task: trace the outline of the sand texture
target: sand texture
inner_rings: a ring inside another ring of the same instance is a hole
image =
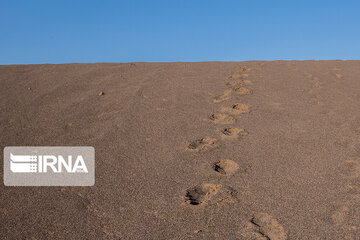
[[[10,187],[0,186],[0,239],[227,239],[316,240],[333,239],[360,240],[360,61],[335,61],[297,61],[178,63],[75,64],[53,65],[0,66],[0,140],[1,152],[5,146],[94,146],[96,154],[96,184],[92,187]]]

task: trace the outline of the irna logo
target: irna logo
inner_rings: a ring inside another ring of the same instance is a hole
[[[95,150],[93,147],[85,146],[78,146],[74,147],[64,146],[38,147],[4,147],[4,184],[7,186],[93,186],[95,182]]]
[[[46,173],[49,171],[56,173],[60,173],[64,171],[70,173],[74,173],[81,172],[88,173],[88,170],[84,161],[84,158],[80,155],[76,156],[74,159],[72,155],[65,157],[61,155],[56,156],[52,155],[15,155],[10,152],[10,168],[12,172],[17,173]]]

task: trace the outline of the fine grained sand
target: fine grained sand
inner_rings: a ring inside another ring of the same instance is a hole
[[[0,186],[0,239],[270,239],[274,240],[293,239],[360,239],[360,61],[275,61],[269,62],[82,64],[10,66],[0,66],[0,143],[2,151],[5,146],[94,146],[96,153],[96,182],[94,187],[8,187]]]

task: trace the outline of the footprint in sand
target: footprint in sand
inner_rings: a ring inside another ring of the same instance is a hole
[[[226,159],[222,159],[214,163],[213,168],[215,171],[221,174],[226,175],[230,175],[234,174],[239,168],[239,165],[235,162],[231,160]]]
[[[336,78],[339,79],[343,78],[342,77],[342,74],[338,72],[341,71],[341,68],[333,68],[333,71],[336,73],[334,73]]]
[[[211,114],[207,120],[210,122],[218,124],[228,124],[235,123],[236,119],[233,117],[226,114],[220,113],[213,113],[215,114]]]
[[[229,78],[229,79],[233,79],[248,78],[249,76],[249,74],[245,73],[236,73],[232,74]]]
[[[252,85],[252,82],[250,80],[246,79],[245,79],[243,80],[242,80],[245,85]]]
[[[311,73],[305,72],[304,71],[304,75],[308,78],[311,78],[313,75]]]
[[[226,89],[228,90],[225,90],[223,94],[217,95],[215,96],[213,101],[215,102],[213,103],[217,103],[230,99],[230,96],[232,91],[230,89]]]
[[[309,102],[312,104],[317,105],[323,104],[322,103],[322,99],[319,93],[319,91],[322,87],[323,89],[323,84],[321,80],[317,77],[312,75],[312,74],[306,72],[304,73],[308,79],[309,77],[311,86],[308,92],[310,96]]]
[[[246,85],[250,85],[253,83],[249,80],[245,79],[241,80],[236,80],[228,82],[226,85],[232,87],[242,87]]]
[[[313,77],[311,81],[312,85],[312,88],[322,88],[322,84],[319,78],[317,77]]]
[[[343,70],[340,68],[334,67],[336,68],[331,69],[336,73],[334,73],[336,78],[341,79],[342,78],[342,74],[339,73],[339,71]]]
[[[338,79],[341,79],[342,78],[342,74],[338,73],[335,73],[335,77]]]
[[[224,139],[237,139],[240,137],[238,136],[243,136],[248,135],[248,131],[247,133],[244,129],[241,129],[233,127],[228,127],[230,128],[225,128],[221,131],[222,135],[221,137]]]
[[[239,71],[240,72],[247,72],[251,71],[251,69],[245,66],[240,66]]]
[[[234,73],[229,76],[229,79],[247,78],[250,75],[245,72],[248,72],[252,69],[245,67],[240,67],[239,71],[234,72]]]
[[[350,194],[351,195],[358,196],[360,199],[360,184],[357,180],[355,183],[348,183],[345,187],[346,192]]]
[[[343,176],[349,178],[355,178],[360,177],[360,163],[359,161],[351,160],[347,160],[338,165],[338,172]]]
[[[236,196],[236,191],[230,187],[228,186],[223,186],[219,184],[205,183],[204,184],[198,185],[194,187],[187,190],[186,193],[185,198],[185,202],[191,205],[200,205],[208,203],[209,204],[216,204],[222,202],[231,202]]]
[[[346,220],[347,214],[349,213],[350,209],[346,206],[342,206],[334,212],[331,217],[332,221],[336,224],[334,225],[339,225],[343,224]]]
[[[355,237],[357,231],[358,231],[356,226],[351,225],[351,222],[348,221],[351,220],[352,216],[351,211],[352,211],[348,206],[342,205],[344,206],[340,206],[337,210],[335,210],[331,216],[331,219],[337,228],[341,228],[343,232],[344,232],[346,236],[344,239],[358,239],[356,238]]]
[[[226,85],[230,87],[240,87],[244,86],[244,85],[243,81],[231,81],[226,84]]]
[[[239,240],[269,240],[269,238],[265,236],[255,229],[254,230],[254,225],[250,222],[244,226],[241,230],[240,232],[240,236]]]
[[[357,156],[360,156],[360,144],[359,139],[356,139],[351,145],[351,147],[354,152]],[[358,131],[356,132],[359,132],[360,128],[355,130]],[[356,133],[358,134],[360,133],[358,133]]]
[[[252,94],[252,91],[249,89],[245,87],[236,87],[235,89],[234,87],[234,92],[235,92],[240,95],[247,95]]]
[[[204,151],[208,150],[217,146],[217,140],[214,138],[206,137],[204,138],[198,139],[191,142],[187,145],[187,150],[192,151]]]
[[[223,112],[226,112],[231,114],[234,115],[238,115],[250,112],[248,104],[239,103],[235,103],[237,104],[234,104],[230,107],[224,107],[220,110]]]
[[[256,228],[256,230],[268,239],[275,240],[286,240],[287,236],[283,228],[278,222],[276,219],[275,219],[270,215],[266,213],[257,213],[252,217],[251,222]]]

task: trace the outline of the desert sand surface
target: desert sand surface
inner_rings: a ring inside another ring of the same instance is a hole
[[[269,239],[273,240],[296,239],[360,239],[360,61],[335,61],[214,62],[194,63],[157,63],[26,65],[0,66],[0,140],[1,152],[5,146],[94,146],[96,154],[96,181],[93,187],[10,187],[0,186],[0,239],[246,239]]]

